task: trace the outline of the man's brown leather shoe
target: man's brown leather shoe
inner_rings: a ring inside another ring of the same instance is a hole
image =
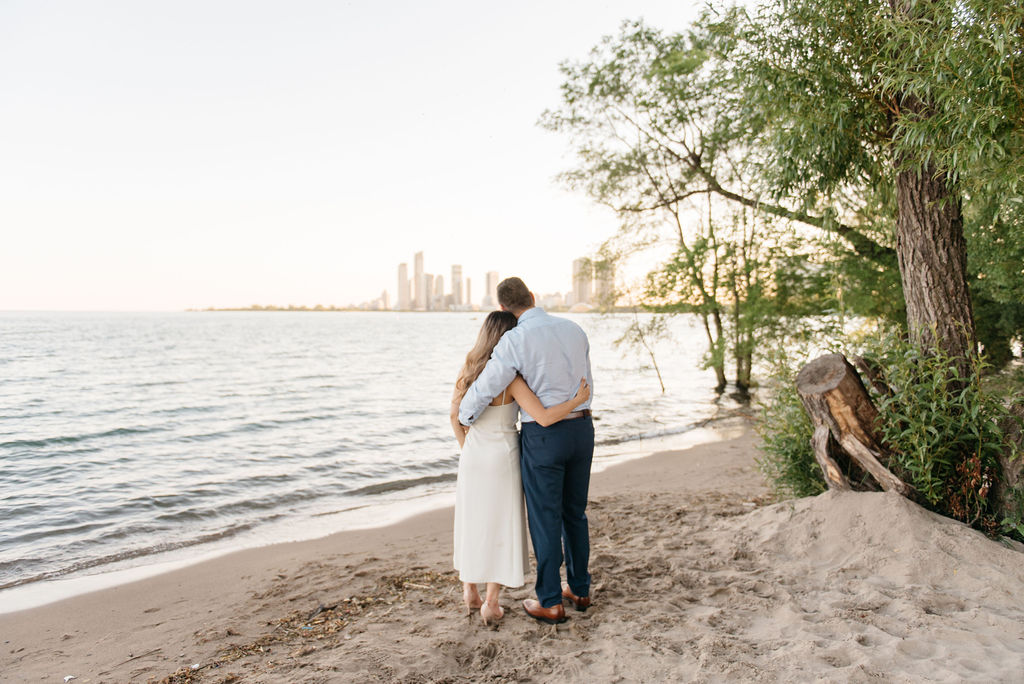
[[[539,621],[549,624],[557,624],[565,622],[566,620],[564,607],[560,604],[547,608],[542,607],[538,601],[534,599],[528,599],[523,602],[524,611],[531,617]]]
[[[567,584],[563,584],[562,597],[570,601],[578,612],[585,612],[591,605],[591,599],[589,596],[581,597],[575,595]]]

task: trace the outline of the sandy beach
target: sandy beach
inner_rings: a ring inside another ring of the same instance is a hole
[[[10,682],[149,682],[208,682],[735,681],[893,681],[898,682],[1019,681],[1024,667],[1024,557],[1020,546],[1009,546],[887,494],[834,494],[773,504],[754,463],[757,439],[745,420],[728,425],[721,441],[623,463],[594,475],[590,510],[594,607],[559,626],[540,625],[524,615],[519,602],[532,595],[531,585],[504,594],[505,618],[496,630],[462,614],[460,585],[450,566],[452,509],[437,510],[382,529],[340,533],[323,539],[242,551],[143,580],[0,617],[0,680]]]

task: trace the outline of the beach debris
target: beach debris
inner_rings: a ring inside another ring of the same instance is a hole
[[[321,603],[319,603],[316,609],[311,612],[307,618],[311,620],[322,612],[334,610],[337,606],[337,603],[326,607]]]
[[[266,623],[271,630],[246,644],[234,643],[220,650],[209,663],[198,667],[183,667],[161,680],[161,684],[191,684],[199,681],[200,672],[248,657],[258,658],[262,667],[273,668],[275,662],[267,658],[272,646],[290,647],[287,653],[293,658],[307,655],[322,647],[329,648],[350,640],[352,635],[344,633],[354,620],[367,618],[375,613],[387,615],[395,603],[406,600],[408,592],[413,590],[434,592],[439,595],[450,595],[452,586],[460,584],[455,571],[439,572],[425,569],[411,574],[387,575],[379,578],[376,585],[368,594],[343,598],[329,605],[319,603],[314,611],[302,610]]]
[[[197,670],[200,668],[200,664],[198,663],[196,663],[191,666],[191,669],[196,670]]]
[[[63,678],[65,683],[75,679],[77,679],[77,677],[73,675],[68,675]]]
[[[138,655],[136,655],[129,651],[129,657],[125,660],[117,664],[118,667],[132,661],[138,659],[154,654],[162,650],[162,649],[158,647],[145,652]]]

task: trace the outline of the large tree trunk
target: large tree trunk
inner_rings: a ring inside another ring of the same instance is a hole
[[[976,353],[976,337],[966,272],[966,248],[959,197],[951,190],[944,175],[936,176],[936,170],[930,164],[919,170],[903,170],[897,174],[897,252],[907,312],[908,325],[912,340],[927,348],[941,349],[954,359],[961,377],[969,377],[972,366],[971,358]]]
[[[896,169],[897,229],[897,254],[906,305],[908,325],[912,340],[924,347],[943,350],[953,358],[961,377],[970,377],[977,344],[966,270],[966,251],[960,198],[946,173],[927,160],[896,154],[893,160]],[[931,112],[926,94],[909,92],[898,95],[893,102],[891,121],[895,125],[901,117],[913,120],[927,118]],[[903,20],[928,22],[932,11],[930,1],[889,0],[890,7]]]

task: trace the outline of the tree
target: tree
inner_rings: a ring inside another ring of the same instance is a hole
[[[981,250],[1006,236],[1005,219],[1019,191],[1024,149],[1024,119],[1016,74],[1024,72],[1021,32],[1024,7],[1010,0],[773,0],[751,15],[741,8],[707,12],[686,35],[666,35],[637,23],[624,24],[620,37],[603,41],[585,63],[564,65],[563,108],[545,114],[544,125],[571,134],[582,164],[564,178],[615,209],[640,237],[643,216],[700,195],[714,195],[767,214],[812,226],[839,240],[838,260],[859,259],[860,291],[888,291],[892,276],[900,276],[911,337],[948,354],[962,374],[969,372],[976,346],[966,258],[964,216],[991,220],[965,230]],[[986,212],[975,208],[992,203],[997,207]],[[1018,283],[1022,274],[1007,272]]]
[[[891,179],[894,198],[896,245],[911,337],[924,345],[946,351],[962,375],[968,375],[976,345],[967,274],[964,204],[996,202],[1001,213],[1020,191],[1024,134],[1021,92],[1014,75],[1024,70],[1021,27],[1024,7],[1009,0],[903,0],[842,2],[799,0],[770,3],[756,15],[725,24],[734,37],[720,44],[732,50],[743,85],[741,97],[751,102],[755,122],[767,121],[756,141],[766,146],[768,159],[779,162],[775,185],[782,193],[817,189],[828,193],[859,178]],[[968,230],[981,250],[987,236],[978,226]]]
[[[622,235],[636,247],[650,244],[659,220],[669,225],[674,254],[652,277],[649,293],[660,311],[689,311],[699,314],[708,340],[707,366],[715,370],[719,391],[726,386],[725,358],[731,353],[736,364],[736,384],[742,392],[750,386],[756,337],[754,323],[763,325],[774,320],[765,309],[768,275],[760,272],[781,257],[776,244],[762,240],[768,233],[759,232],[769,218],[777,219],[776,233],[795,221],[826,230],[843,241],[846,249],[870,261],[875,267],[861,270],[861,277],[884,278],[895,263],[894,251],[882,241],[888,236],[866,220],[856,227],[836,219],[848,202],[840,196],[809,211],[807,202],[770,201],[760,173],[759,152],[745,131],[737,127],[739,100],[733,96],[737,77],[727,60],[716,57],[706,27],[684,36],[666,36],[639,23],[626,23],[619,39],[606,38],[592,53],[590,62],[564,65],[563,108],[543,115],[542,122],[547,128],[571,135],[582,165],[562,176],[566,182],[614,209],[623,221]],[[722,226],[712,211],[693,210],[691,205],[710,206],[714,197],[726,218]],[[787,283],[795,292],[797,275],[806,270],[788,270]],[[791,242],[814,241],[802,234],[792,233]],[[773,260],[762,258],[770,245]]]

